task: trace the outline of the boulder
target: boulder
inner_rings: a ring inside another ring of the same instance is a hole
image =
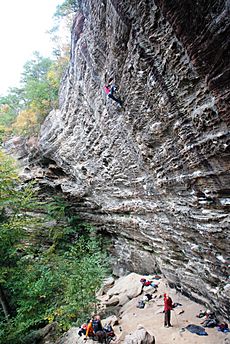
[[[58,339],[55,343],[56,344],[85,344],[84,336],[79,336],[78,333],[80,329],[79,327],[72,327]],[[88,344],[94,344],[95,342],[91,339],[88,338],[87,343]]]
[[[109,297],[110,299],[109,295],[105,294],[101,295],[97,295],[97,299],[101,301],[102,304],[106,304],[107,302],[108,300],[109,302]]]
[[[59,338],[55,343],[56,344],[69,344],[84,343],[83,337],[81,337],[78,335],[79,329],[78,327],[74,327],[70,329]]]
[[[110,326],[114,326],[119,324],[119,321],[117,317],[118,316],[112,315],[108,317],[107,318],[102,320],[103,325],[105,325],[109,323],[112,325]]]
[[[230,344],[230,336],[228,333],[228,336],[223,340],[223,344]]]
[[[113,296],[113,295],[126,294],[129,299],[135,298],[136,297],[141,294],[142,290],[142,285],[140,281],[141,276],[135,273],[132,273],[128,275],[119,279],[115,284],[109,291],[108,289],[108,295]]]
[[[107,278],[106,278],[103,283],[104,287],[108,287],[109,288],[113,286],[115,282],[115,279],[111,276]]]
[[[101,288],[98,292],[97,295],[100,296],[104,295],[114,284],[115,283],[115,279],[111,276],[107,278],[103,281],[103,286]]]
[[[54,343],[53,338],[55,334],[57,328],[57,324],[58,323],[54,322],[50,324],[49,324],[42,328],[37,330],[32,331],[24,338],[24,342],[27,343],[35,343],[39,342],[41,344],[52,344]]]
[[[126,336],[124,342],[124,344],[155,344],[155,338],[148,332],[147,331],[143,326],[139,325],[136,331],[132,334]]]
[[[119,304],[119,300],[120,301],[118,296],[114,296],[112,297],[107,301],[105,303],[106,307],[113,306],[115,306]]]
[[[119,297],[119,306],[123,306],[124,305],[131,300],[130,299],[127,295],[128,294],[120,294]]]

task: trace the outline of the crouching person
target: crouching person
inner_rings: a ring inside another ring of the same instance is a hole
[[[88,323],[85,336],[84,340],[87,340],[88,337],[92,337],[94,336],[93,321],[93,317]]]
[[[83,324],[82,324],[80,329],[78,333],[79,336],[86,335],[87,328],[87,324],[85,323]]]

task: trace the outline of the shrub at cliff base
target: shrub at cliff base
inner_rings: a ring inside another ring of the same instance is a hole
[[[5,344],[20,343],[25,343],[28,334],[54,321],[58,322],[58,327],[60,331],[66,330],[74,324],[80,324],[94,309],[96,301],[95,293],[100,286],[106,272],[105,255],[102,251],[102,245],[99,237],[90,226],[81,223],[67,212],[70,207],[56,198],[48,204],[43,205],[38,201],[32,185],[22,186],[17,176],[13,161],[8,158],[0,151],[0,289],[0,342]],[[50,228],[46,226],[47,220],[52,220],[56,224]],[[40,212],[46,215],[40,216],[33,216]]]

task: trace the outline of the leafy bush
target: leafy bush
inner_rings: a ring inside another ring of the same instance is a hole
[[[59,55],[55,60],[43,57],[36,51],[32,60],[26,62],[23,70],[20,88],[11,88],[7,96],[0,97],[0,125],[7,127],[11,127],[13,131],[18,134],[27,135],[33,134],[38,132],[41,124],[50,111],[58,107],[58,94],[60,82],[63,72],[66,67],[68,59]]]
[[[78,217],[71,214],[70,205],[58,197],[44,204],[38,201],[32,185],[21,186],[15,170],[14,162],[0,152],[0,233],[1,237],[0,246],[0,286],[1,304],[6,306],[0,313],[0,342],[7,344],[14,343],[25,343],[26,336],[31,332],[49,323],[56,321],[60,331],[66,330],[74,324],[79,324],[86,319],[95,308],[97,303],[95,294],[100,285],[107,271],[106,256],[102,251],[102,240],[92,227],[79,221]],[[51,228],[46,224],[53,219]],[[33,216],[40,212],[43,216]],[[38,238],[41,234],[43,239]]]

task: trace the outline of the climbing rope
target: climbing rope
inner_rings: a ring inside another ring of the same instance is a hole
[[[175,309],[173,309],[173,313],[175,316],[178,328],[179,334],[182,338],[182,332],[180,327],[181,327],[179,323],[179,321],[175,311]]]
[[[136,236],[136,232],[137,228],[136,227],[136,223],[137,219],[134,218],[133,232],[133,236],[134,250],[134,255],[133,253],[134,259],[133,264],[134,268],[134,272],[136,272],[137,266],[136,261],[137,263],[137,247]]]
[[[182,337],[183,327],[182,328],[179,322],[178,318],[176,314],[176,312],[173,308],[173,312],[175,316],[177,323],[177,324],[179,331],[180,336]],[[176,289],[176,295],[178,295],[177,299],[177,303],[180,303],[182,294],[183,287],[180,286],[180,290]]]

